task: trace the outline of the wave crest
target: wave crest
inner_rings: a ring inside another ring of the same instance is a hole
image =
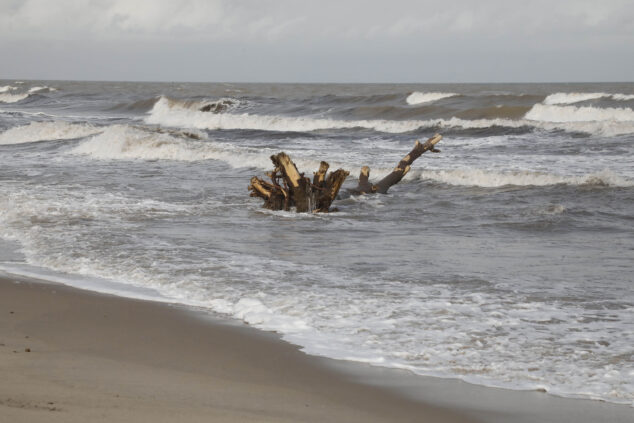
[[[456,96],[460,94],[454,93],[432,92],[419,92],[417,91],[412,93],[406,98],[406,102],[410,105],[414,105],[433,102],[437,101],[441,99]]]
[[[9,91],[15,90],[18,88],[13,86],[7,85],[5,86],[0,86],[0,93],[5,93]]]
[[[536,104],[531,109],[525,116],[526,119],[535,121],[546,122],[593,122],[602,121],[625,122],[634,122],[634,110],[627,108],[605,108],[585,107]]]
[[[240,106],[246,105],[246,102],[233,98],[222,98],[215,100],[188,100],[174,99],[163,96],[158,100],[167,102],[169,108],[192,111],[207,112],[215,114],[223,113],[232,110],[236,109]]]
[[[550,105],[559,105],[572,104],[585,101],[603,98],[608,98],[619,101],[626,101],[634,99],[634,95],[617,93],[618,94],[601,93],[603,92],[595,93],[580,93],[574,92],[568,93],[561,92],[557,93],[551,94],[544,99],[543,104]]]
[[[31,95],[28,93],[11,94],[5,93],[0,93],[0,102],[7,103],[15,103],[23,100],[29,97]]]
[[[620,176],[609,170],[594,173],[581,176],[567,176],[531,171],[496,171],[481,169],[454,169],[452,170],[425,170],[421,172],[420,179],[434,181],[453,185],[492,188],[506,186],[545,186],[563,184],[577,186],[634,187],[634,181]]]
[[[37,86],[30,88],[28,91],[29,94],[38,93],[53,92],[58,90],[55,88],[50,87],[46,86]]]
[[[278,149],[242,147],[227,143],[207,141],[203,133],[193,134],[188,131],[167,131],[124,125],[113,125],[105,129],[102,133],[91,138],[69,151],[70,154],[85,155],[95,159],[118,160],[166,160],[189,161],[216,160],[224,162],[234,168],[252,167],[267,170],[271,167],[270,156],[278,152]],[[318,169],[320,161],[314,158],[297,155],[293,158],[299,168]],[[332,168],[341,167],[344,165],[332,162]]]
[[[32,122],[28,125],[11,128],[0,134],[0,145],[17,144],[48,140],[62,140],[80,138],[98,133],[103,129],[87,124],[74,124],[66,122],[54,121],[56,122]]]
[[[516,128],[530,127],[548,130],[559,130],[609,136],[634,133],[634,124],[631,109],[612,109],[578,108],[571,106],[548,106],[538,103],[525,115],[524,119],[463,119],[455,117],[448,119],[410,120],[345,120],[328,118],[298,117],[274,115],[261,115],[246,113],[208,113],[195,109],[201,105],[184,107],[179,103],[162,96],[156,103],[145,119],[146,123],[172,127],[217,130],[254,130],[288,132],[305,132],[362,128],[387,133],[405,133],[425,129],[484,129],[497,127]]]

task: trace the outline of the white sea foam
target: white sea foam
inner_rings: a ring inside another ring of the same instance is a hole
[[[13,86],[8,85],[6,86],[1,86],[0,89],[0,93],[5,93],[9,91],[17,89],[17,88]]]
[[[100,132],[103,129],[87,124],[76,124],[60,121],[54,121],[52,122],[32,122],[28,125],[11,128],[0,134],[0,144],[17,144],[47,140],[55,140],[80,138]]]
[[[627,120],[619,121],[605,119],[601,121],[586,122],[578,120],[547,120],[554,117],[545,114],[561,113],[563,111],[545,111],[544,107],[559,107],[551,106],[537,105],[527,113],[527,118],[518,120],[506,119],[482,119],[468,120],[459,118],[397,121],[393,120],[343,120],[324,118],[278,116],[274,115],[260,115],[245,113],[211,113],[199,111],[190,107],[184,107],[161,96],[145,119],[147,123],[174,127],[219,130],[249,129],[254,130],[289,132],[308,132],[321,130],[363,128],[388,133],[404,133],[426,128],[442,128],[483,129],[497,126],[511,128],[536,127],[548,130],[560,129],[571,132],[580,132],[608,136],[634,133],[634,123]],[[609,117],[613,110],[625,110],[624,114],[628,115],[630,109],[595,109],[599,112],[578,112],[587,114],[602,113]],[[568,110],[564,108],[563,113],[576,113]]]
[[[235,168],[253,167],[265,170],[271,168],[270,155],[280,152],[277,149],[241,147],[234,144],[200,140],[205,138],[204,133],[197,133],[194,139],[190,133],[173,131],[169,132],[160,132],[146,128],[124,125],[113,125],[69,151],[70,154],[85,155],[96,159],[119,160],[168,160],[189,161],[218,160],[226,163]],[[319,160],[295,154],[294,160],[300,168],[319,168]],[[332,161],[332,167],[340,167],[343,165]]]
[[[613,359],[631,353],[630,308],[586,308],[581,302],[550,300],[546,294],[531,295],[530,276],[521,275],[516,281],[498,280],[499,285],[512,283],[511,288],[461,286],[461,280],[415,283],[411,280],[390,279],[386,272],[358,273],[343,266],[333,268],[329,263],[314,263],[289,254],[257,255],[252,252],[211,249],[213,237],[191,239],[186,224],[175,245],[168,236],[148,235],[144,220],[171,218],[169,226],[223,203],[223,198],[211,199],[211,203],[199,204],[163,201],[132,191],[117,192],[71,184],[50,184],[36,188],[17,180],[0,184],[0,236],[21,242],[28,263],[75,275],[85,275],[156,290],[161,296],[174,302],[206,307],[265,330],[273,330],[308,353],[404,369],[421,374],[464,379],[472,383],[516,389],[544,389],[553,394],[605,400],[633,405],[634,392],[627,364]],[[113,126],[111,139],[120,131],[154,133],[140,128]],[[182,138],[174,134],[162,134],[167,144]],[[211,233],[216,231],[207,221],[195,221]],[[565,213],[561,206],[554,205],[552,213]],[[84,287],[82,277],[74,283]]]
[[[406,102],[410,105],[414,105],[433,102],[437,101],[441,99],[455,96],[460,95],[455,93],[431,92],[419,92],[417,91],[412,93],[406,98]]]
[[[103,159],[139,159],[154,160],[158,159],[173,160],[204,160],[195,147],[199,145],[193,142],[188,146],[184,139],[168,134],[125,125],[114,125],[108,127],[100,134],[93,137],[69,151],[74,154],[88,155],[94,158]]]
[[[544,104],[548,105],[567,104],[571,104],[575,103],[589,100],[602,98],[611,95],[606,93],[560,93],[562,92],[548,95],[543,102]]]
[[[602,93],[604,92],[594,93],[581,93],[573,92],[569,93],[559,92],[547,96],[543,102],[545,105],[561,105],[572,104],[585,101],[603,98],[608,98],[620,101],[626,101],[634,99],[634,95],[617,93],[618,94]]]
[[[440,182],[452,185],[487,187],[498,187],[510,185],[515,186],[544,186],[561,184],[572,185],[585,185],[619,187],[634,187],[634,180],[623,177],[609,170],[578,176],[568,176],[532,171],[497,171],[481,169],[465,169],[437,170],[425,170],[420,173],[420,179]]]
[[[35,86],[37,87],[33,87],[28,90],[28,93],[50,92],[56,91],[57,89],[46,86]]]
[[[302,132],[332,129],[355,128],[359,127],[394,133],[411,131],[420,127],[422,122],[412,121],[402,121],[370,120],[351,121],[328,119],[319,119],[307,117],[291,117],[271,115],[258,115],[246,113],[221,113],[217,114],[193,110],[189,107],[183,107],[162,96],[154,106],[146,120],[146,123],[180,127],[217,130],[222,129],[244,129],[274,131],[283,131]]]
[[[564,106],[536,104],[529,111],[525,116],[526,119],[535,121],[564,123],[573,122],[598,122],[602,121],[621,122],[634,122],[634,110],[627,108],[607,108]]]
[[[31,94],[27,93],[11,94],[6,93],[0,93],[0,102],[9,103],[15,103],[25,99]]]
[[[624,101],[634,100],[634,94],[613,94],[611,97],[615,100]]]

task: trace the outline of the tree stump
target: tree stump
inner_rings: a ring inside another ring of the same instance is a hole
[[[270,157],[275,169],[266,175],[271,179],[271,183],[257,177],[252,177],[248,188],[251,192],[250,196],[262,198],[264,202],[263,207],[272,210],[283,210],[290,211],[293,206],[297,212],[328,212],[349,172],[341,169],[326,174],[330,165],[326,162],[321,162],[318,171],[314,173],[313,181],[299,172],[295,164],[286,153],[282,152]]]
[[[329,163],[322,161],[318,170],[314,173],[312,181],[299,172],[295,164],[286,153],[282,152],[271,156],[271,160],[274,166],[274,170],[266,174],[271,182],[266,181],[257,177],[252,177],[248,188],[252,197],[258,197],[264,200],[263,207],[268,209],[289,211],[294,207],[297,212],[314,212],[327,213],[338,194],[349,172],[343,169],[328,173]],[[361,170],[358,186],[350,192],[356,195],[362,194],[387,193],[388,189],[402,180],[411,168],[412,163],[426,151],[439,152],[434,146],[442,139],[442,135],[436,134],[422,145],[418,140],[411,151],[397,165],[393,171],[375,184],[369,182],[370,167],[364,166]]]

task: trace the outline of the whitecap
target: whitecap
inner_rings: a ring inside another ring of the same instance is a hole
[[[610,94],[604,93],[575,93],[577,92],[567,93],[560,92],[558,93],[550,94],[544,99],[543,104],[549,105],[566,104],[571,104],[579,102],[610,96]]]
[[[561,130],[609,136],[634,133],[634,122],[630,122],[631,109],[594,109],[577,112],[572,109],[552,109],[560,106],[535,105],[527,114],[524,119],[515,120],[509,119],[479,119],[469,120],[453,117],[449,119],[409,120],[404,121],[386,120],[344,120],[327,118],[299,117],[272,115],[262,115],[246,113],[209,113],[185,107],[162,96],[156,103],[145,119],[145,123],[172,127],[217,130],[254,130],[288,132],[309,132],[322,130],[363,128],[386,133],[405,133],[427,128],[484,129],[494,127],[506,127],[510,128],[533,127],[549,130]],[[580,115],[595,115],[604,113],[604,118],[597,121],[581,118]],[[577,114],[577,119],[557,119],[556,113]],[[609,118],[614,116],[618,117],[621,112],[622,120]]]
[[[456,96],[460,94],[454,93],[432,92],[419,92],[417,91],[412,93],[406,98],[406,102],[410,105],[414,105],[433,102],[437,101],[441,99]]]
[[[464,168],[460,169],[438,170],[425,170],[420,173],[420,179],[435,181],[451,185],[466,186],[473,186],[491,188],[505,186],[545,186],[563,184],[577,186],[587,185],[592,186],[627,187],[634,186],[634,181],[619,175],[609,170],[578,176],[568,176],[524,170],[517,171],[499,170],[500,171],[472,168]]]
[[[80,138],[100,132],[103,129],[87,124],[76,124],[60,121],[54,121],[52,122],[31,122],[30,124],[11,128],[0,134],[0,144],[17,144],[47,140],[55,140]]]
[[[29,93],[11,94],[4,93],[0,93],[0,102],[9,103],[15,103],[25,99],[30,95]]]
[[[535,121],[564,123],[573,122],[598,122],[602,121],[621,122],[634,122],[634,110],[627,108],[606,108],[567,106],[536,104],[529,111],[525,116],[526,119]]]
[[[613,94],[601,92],[591,93],[583,93],[573,92],[569,93],[561,92],[550,94],[544,99],[543,104],[548,105],[563,105],[572,104],[585,101],[606,98],[619,101],[628,101],[634,99],[634,94],[629,94],[617,93]]]

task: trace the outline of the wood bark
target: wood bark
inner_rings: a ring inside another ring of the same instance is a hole
[[[264,200],[263,207],[272,210],[290,210],[294,207],[297,212],[331,212],[331,207],[349,173],[343,169],[339,169],[333,172],[328,172],[329,166],[328,162],[321,161],[318,171],[314,172],[312,181],[297,169],[296,165],[286,153],[282,152],[270,157],[274,167],[273,171],[266,174],[269,178],[270,182],[257,177],[252,177],[248,188],[252,197],[258,197]],[[370,168],[365,165],[361,170],[358,186],[350,192],[357,194],[387,193],[390,187],[401,181],[411,168],[412,163],[426,151],[439,152],[434,146],[442,139],[442,135],[436,134],[424,143],[417,141],[409,154],[402,158],[393,171],[375,184],[369,182]]]
[[[393,171],[375,184],[371,184],[369,181],[370,167],[364,166],[361,170],[359,178],[359,183],[356,189],[352,193],[359,194],[381,193],[386,194],[390,187],[401,181],[404,176],[408,173],[411,168],[412,163],[426,151],[439,152],[434,146],[443,138],[440,134],[436,134],[427,140],[424,144],[416,141],[414,147],[396,166]]]
[[[326,162],[321,162],[318,171],[314,173],[313,181],[299,172],[296,166],[289,156],[283,152],[270,157],[276,169],[266,174],[272,181],[268,182],[258,177],[251,178],[251,183],[248,188],[251,192],[251,197],[258,197],[264,200],[263,207],[273,210],[290,210],[293,206],[297,212],[329,212],[331,204],[335,200],[342,185],[349,173],[342,169],[327,174],[330,165]]]

